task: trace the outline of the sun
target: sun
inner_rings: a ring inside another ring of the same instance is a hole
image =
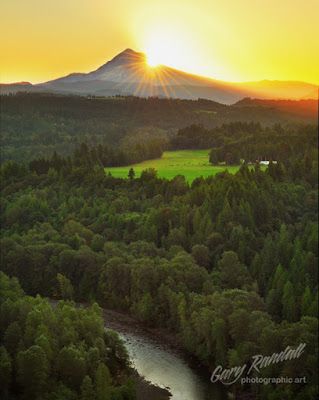
[[[147,63],[149,67],[154,68],[158,67],[160,65],[160,61],[158,55],[156,53],[150,52],[148,53],[147,54]]]
[[[192,41],[188,37],[187,33],[183,34],[178,28],[173,28],[169,26],[164,26],[151,26],[145,36],[145,41],[142,47],[147,57],[147,63],[150,68],[157,68],[163,66],[174,67],[172,68],[182,69],[186,66],[191,67],[189,64],[190,59],[189,54]]]

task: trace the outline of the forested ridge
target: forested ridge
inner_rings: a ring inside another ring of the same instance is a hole
[[[268,102],[270,101],[248,99],[231,106],[227,106],[210,100],[199,99],[195,101],[175,99],[124,97],[98,97],[66,96],[41,93],[35,94],[19,93],[15,95],[0,95],[1,117],[1,159],[28,162],[35,158],[47,158],[52,156],[55,150],[58,154],[65,156],[71,155],[82,142],[93,148],[100,145],[119,148],[128,137],[131,146],[132,137],[136,137],[136,142],[143,141],[143,137],[162,138],[169,138],[175,135],[178,130],[193,124],[202,125],[209,129],[228,123],[239,121],[245,122],[250,121],[257,122],[267,126],[276,123],[286,124],[290,122],[317,123],[318,104],[315,100],[286,101]],[[135,163],[140,161],[139,157],[134,159]]]
[[[251,170],[244,163],[237,174],[231,175],[226,172],[206,179],[198,178],[189,186],[181,175],[170,181],[157,178],[155,170],[146,170],[139,179],[122,180],[106,175],[102,166],[93,162],[66,162],[62,169],[53,163],[43,172],[9,161],[1,166],[2,190],[2,208],[1,269],[9,275],[18,277],[24,290],[31,295],[57,296],[78,301],[97,301],[100,305],[128,312],[149,326],[165,328],[175,334],[184,348],[196,357],[212,371],[219,364],[230,367],[248,363],[253,354],[268,355],[303,343],[307,344],[305,352],[300,359],[272,366],[262,370],[259,376],[306,376],[308,383],[296,385],[262,385],[245,387],[256,399],[314,399],[317,392],[317,328],[318,298],[317,275],[318,247],[317,214],[317,162],[316,143],[309,141],[300,151],[287,152],[286,158],[262,172],[257,165]],[[237,395],[244,388],[236,385],[232,388]],[[304,135],[312,134],[311,128],[305,128]]]

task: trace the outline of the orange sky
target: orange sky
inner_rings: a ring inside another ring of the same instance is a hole
[[[319,84],[319,32],[317,20],[319,13],[319,0],[173,0],[23,0],[0,0],[1,23],[0,28],[0,82],[26,81],[41,82],[65,75],[72,72],[87,72],[96,68],[127,47],[146,52],[152,61],[167,65],[190,72],[228,81],[247,81],[265,79],[300,80]]]

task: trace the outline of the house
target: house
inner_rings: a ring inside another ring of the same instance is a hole
[[[260,165],[264,165],[268,166],[270,163],[271,161],[273,164],[277,164],[277,161],[262,160],[260,161],[259,162]]]

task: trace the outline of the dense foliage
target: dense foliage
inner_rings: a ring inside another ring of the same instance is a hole
[[[292,125],[284,127],[278,124],[268,127],[262,127],[259,123],[255,123],[235,122],[237,123],[226,124],[210,130],[201,125],[193,125],[179,130],[176,136],[172,137],[170,141],[170,146],[174,149],[207,149],[211,148],[210,160],[212,164],[226,163],[227,165],[238,164],[243,160],[254,163],[257,161],[266,160],[280,161],[284,164],[289,164],[290,169],[294,168],[296,174],[304,166],[306,170],[298,173],[301,175],[306,175],[306,171],[312,177],[316,178],[315,173],[317,166],[315,162],[317,153],[317,127],[312,125],[307,126],[301,125],[300,126]],[[313,179],[313,183],[317,182]]]
[[[35,297],[25,296],[16,278],[8,278],[4,273],[0,272],[0,391],[1,399],[60,400],[127,400],[134,399],[134,389],[132,382],[126,378],[128,371],[128,360],[126,351],[116,333],[111,331],[105,331],[101,310],[96,304],[89,308],[75,308],[74,304],[62,301],[53,305],[39,296]],[[60,284],[66,286],[61,275]]]
[[[83,142],[91,147],[99,145],[117,147],[127,138],[138,136],[140,141],[146,134],[152,137],[169,137],[175,134],[178,129],[195,123],[202,124],[208,128],[235,121],[257,121],[264,124],[284,123],[288,121],[298,120],[312,122],[316,121],[316,101],[295,101],[284,108],[280,107],[282,102],[272,103],[261,101],[241,102],[233,106],[227,106],[211,101],[200,99],[196,101],[173,99],[123,97],[105,98],[99,98],[45,94],[22,93],[15,95],[0,95],[1,111],[1,160],[29,161],[35,158],[51,157],[55,151],[64,156],[69,155]],[[303,110],[310,110],[307,115]]]
[[[286,160],[272,165],[264,172],[257,166],[250,171],[245,164],[235,176],[225,173],[205,179],[199,178],[189,186],[181,175],[170,181],[158,179],[154,170],[146,170],[139,179],[122,180],[106,176],[102,167],[71,164],[62,170],[52,165],[46,173],[36,173],[21,165],[10,162],[3,164],[1,171],[3,184],[2,233],[2,271],[19,278],[26,293],[96,301],[104,306],[128,311],[147,324],[166,328],[175,333],[184,347],[212,369],[219,364],[225,367],[245,364],[254,353],[267,355],[304,342],[308,345],[300,360],[278,364],[261,371],[264,376],[306,376],[307,384],[249,387],[260,399],[313,399],[317,391],[317,376],[316,372],[318,295],[317,278],[318,244],[316,179],[313,168],[317,160],[312,141],[307,156],[288,152]]]

